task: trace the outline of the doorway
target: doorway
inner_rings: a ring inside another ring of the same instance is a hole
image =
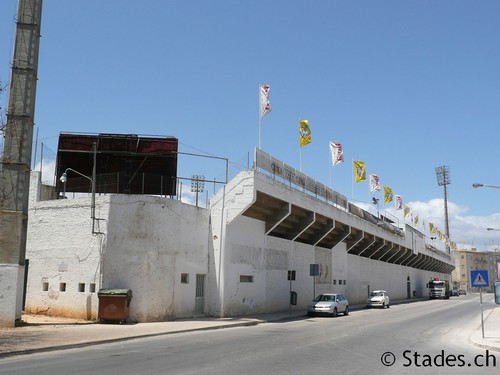
[[[410,276],[408,276],[407,279],[407,299],[410,299],[411,297],[411,287]]]
[[[195,315],[203,315],[204,313],[204,292],[205,274],[196,274],[196,285],[195,306]]]

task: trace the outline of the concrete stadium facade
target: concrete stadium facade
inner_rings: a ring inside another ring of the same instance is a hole
[[[25,312],[97,319],[99,299],[98,290],[102,288],[127,288],[133,291],[128,320],[140,322],[162,321],[203,315],[225,317],[292,310],[304,310],[314,295],[324,292],[340,292],[346,295],[351,304],[364,303],[370,290],[386,289],[394,300],[425,296],[427,280],[434,277],[448,279],[454,267],[450,256],[427,245],[424,235],[408,225],[403,229],[394,227],[350,204],[340,207],[299,189],[256,168],[241,172],[212,197],[208,210],[163,197],[138,195],[103,195],[95,197],[97,225],[90,216],[91,198],[55,199],[50,189],[40,183],[40,173],[32,173],[28,230],[27,253],[28,263],[25,304]],[[318,264],[318,276],[310,276],[311,264]],[[291,304],[290,291],[297,293],[296,304]],[[288,280],[288,271],[294,271],[296,280]],[[98,230],[93,234],[91,230],[93,223]]]

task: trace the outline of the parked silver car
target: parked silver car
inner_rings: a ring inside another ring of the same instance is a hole
[[[385,307],[389,308],[390,306],[390,299],[386,291],[384,290],[374,290],[376,291],[372,291],[368,299],[367,300],[367,307],[380,307],[385,308]]]
[[[308,305],[307,310],[307,315],[310,316],[322,314],[326,314],[336,316],[340,313],[343,313],[343,315],[349,315],[349,304],[347,299],[341,294],[335,294],[321,294],[314,299],[311,304]]]

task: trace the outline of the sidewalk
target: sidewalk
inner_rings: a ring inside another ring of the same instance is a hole
[[[220,318],[207,318],[181,319],[173,321],[148,323],[112,324],[103,324],[81,320],[34,315],[23,315],[22,320],[26,324],[20,327],[0,329],[0,358],[15,355],[80,347],[101,343],[106,343],[141,337],[148,337],[183,332],[219,329],[231,327],[256,325],[261,323],[291,319],[306,318],[305,312],[301,310],[259,315],[250,317]]]
[[[0,358],[16,355],[38,352],[81,347],[101,343],[106,343],[141,337],[148,337],[183,332],[219,329],[231,327],[256,325],[262,323],[285,320],[307,318],[304,310],[297,310],[251,316],[247,316],[231,318],[206,318],[182,319],[173,321],[149,323],[125,324],[102,324],[81,320],[34,315],[23,315],[24,327],[0,329]],[[482,335],[482,329],[480,324],[468,340],[475,346],[500,352],[500,307],[496,307],[484,313],[484,339]],[[363,306],[352,306],[351,312],[365,307]]]
[[[492,309],[487,311],[483,313],[484,325],[484,339],[481,324],[479,324],[475,332],[469,337],[469,341],[474,345],[481,348],[492,350],[500,352],[500,305]]]

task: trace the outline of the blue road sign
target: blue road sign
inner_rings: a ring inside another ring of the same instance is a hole
[[[474,287],[485,287],[489,286],[488,277],[488,271],[486,270],[471,270],[471,286]]]

